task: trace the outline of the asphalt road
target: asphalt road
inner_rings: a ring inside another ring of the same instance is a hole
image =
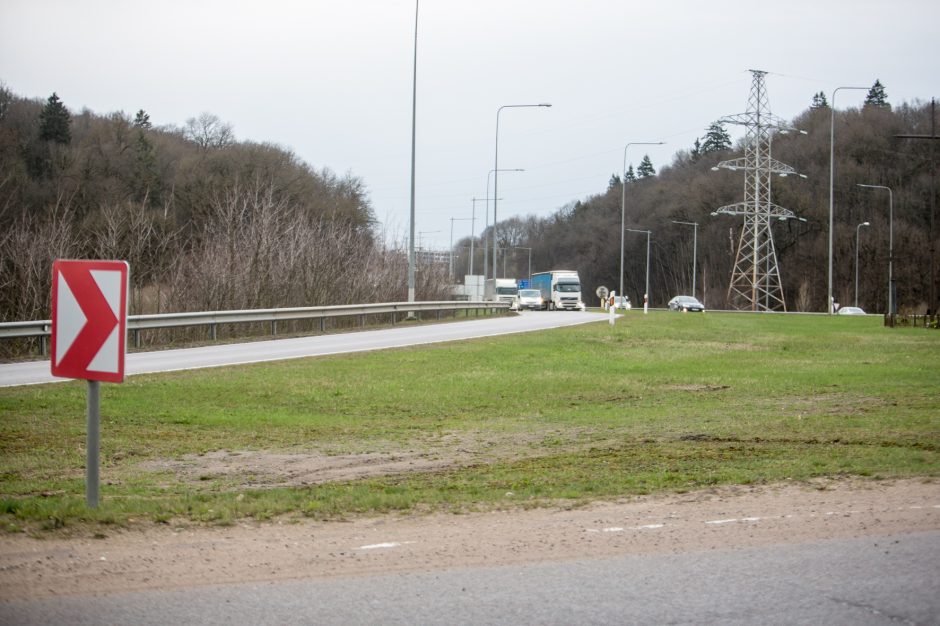
[[[207,346],[195,348],[133,353],[126,355],[125,372],[128,376],[139,374],[213,367],[374,350],[534,331],[606,320],[607,314],[584,312],[528,312],[513,316],[487,317],[458,322],[410,326],[404,325],[387,329],[235,344]],[[15,386],[64,381],[50,375],[50,361],[46,360],[32,362],[0,364],[0,386]]]
[[[480,567],[319,580],[307,580],[90,596],[63,597],[27,602],[0,603],[0,622],[7,624],[219,624],[616,624],[940,624],[940,530],[920,533],[764,547],[492,567]]]

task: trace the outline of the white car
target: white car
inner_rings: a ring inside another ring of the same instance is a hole
[[[842,315],[865,315],[864,310],[858,307],[850,306],[846,306],[838,308],[837,314]]]
[[[519,310],[525,309],[536,310],[541,310],[545,308],[540,289],[520,289],[518,293],[518,299],[517,301]]]

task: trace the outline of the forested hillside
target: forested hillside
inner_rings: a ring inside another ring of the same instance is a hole
[[[318,305],[406,299],[406,259],[400,250],[389,249],[378,228],[362,181],[352,176],[337,177],[326,168],[315,170],[289,151],[274,145],[235,141],[233,128],[207,112],[189,120],[181,127],[154,127],[143,109],[132,117],[122,112],[101,116],[86,110],[73,115],[55,93],[45,101],[18,98],[10,89],[0,86],[0,321],[39,319],[48,316],[52,261],[57,258],[112,258],[130,261],[132,289],[131,313]],[[424,271],[419,273],[418,296],[424,299],[442,298],[443,272]]]
[[[872,313],[887,309],[889,202],[887,191],[859,188],[858,184],[883,185],[892,189],[894,209],[894,276],[901,310],[937,310],[937,228],[934,222],[937,199],[938,141],[896,137],[904,134],[931,135],[931,103],[891,105],[879,100],[858,109],[835,112],[835,151],[833,289],[836,302],[852,305],[854,294],[856,229],[861,222],[871,223],[859,230],[859,304]],[[672,223],[676,221],[699,223],[697,294],[711,308],[724,308],[743,218],[710,214],[720,207],[744,201],[744,173],[711,169],[720,161],[742,156],[742,147],[722,142],[721,127],[713,124],[701,142],[677,153],[673,161],[654,175],[641,163],[635,174],[628,169],[625,196],[626,229],[651,230],[650,290],[652,306],[663,306],[675,294],[692,292],[693,226]],[[773,178],[773,202],[794,212],[807,222],[788,220],[773,227],[787,311],[825,311],[827,291],[831,111],[821,93],[816,95],[810,108],[793,120],[793,125],[809,134],[774,135],[772,155],[808,177]],[[499,223],[499,247],[507,249],[507,275],[525,277],[528,272],[528,248],[532,248],[532,271],[558,268],[579,270],[591,304],[596,286],[618,287],[619,275],[622,181],[614,174],[607,190],[565,207],[545,219],[516,218]],[[635,302],[642,302],[646,272],[646,234],[626,232],[625,291]],[[464,264],[469,239],[456,244]]]

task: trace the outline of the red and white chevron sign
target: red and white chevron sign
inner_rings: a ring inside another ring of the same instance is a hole
[[[124,376],[127,298],[129,264],[123,261],[92,261],[56,260],[53,265],[52,302],[51,374],[59,377],[122,383]]]

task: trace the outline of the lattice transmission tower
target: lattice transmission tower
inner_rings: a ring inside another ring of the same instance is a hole
[[[744,157],[721,162],[714,169],[745,170],[744,201],[717,209],[713,214],[744,215],[744,221],[739,240],[736,257],[728,292],[728,305],[734,309],[760,311],[786,310],[772,230],[773,221],[800,219],[792,211],[771,203],[771,177],[774,173],[783,177],[796,175],[806,178],[791,167],[771,158],[771,146],[774,133],[801,132],[770,113],[764,78],[766,71],[750,70],[753,78],[746,112],[721,118],[719,122],[741,125],[746,128]]]

